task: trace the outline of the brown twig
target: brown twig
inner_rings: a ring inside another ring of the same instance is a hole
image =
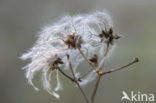
[[[77,79],[81,81],[81,79],[88,75],[88,74],[94,70],[90,69],[89,71],[84,74],[80,77]]]
[[[90,66],[95,70],[96,70],[96,68],[87,58],[84,54],[82,50],[81,51],[80,47],[77,46],[78,49],[80,53]]]
[[[75,76],[71,63],[69,61],[69,65],[74,79],[75,81],[75,82],[79,88],[86,101],[86,103],[89,103],[89,101],[86,95],[81,87],[78,82]],[[67,55],[68,60],[69,59],[69,55]]]
[[[104,59],[107,55],[109,50],[109,44],[108,42],[106,48],[103,59],[102,58],[102,62],[99,68],[99,70],[102,70],[103,67],[105,62]]]
[[[95,84],[93,92],[91,98],[91,103],[93,103],[97,90],[101,77],[101,73],[103,73],[102,70],[102,69],[104,65],[104,61],[105,63],[104,58],[107,56],[109,48],[109,43],[107,43],[106,52],[105,50],[104,56],[102,60],[102,62],[100,66],[98,71],[97,72],[98,75],[96,79],[96,84]]]
[[[139,62],[139,59],[137,58],[135,58],[132,62],[128,64],[118,68],[114,69],[112,69],[108,71],[101,73],[101,75],[103,75],[117,71],[125,68],[135,63]]]
[[[98,75],[97,79],[96,80],[96,84],[95,84],[93,92],[91,98],[91,103],[95,102],[94,101],[94,100],[97,90],[99,84],[100,78],[101,80],[101,75]]]
[[[75,80],[71,77],[69,76],[65,73],[58,67],[58,70],[66,77],[72,81],[75,82]]]
[[[107,56],[109,49],[109,43],[107,43],[106,50],[104,56]]]
[[[90,70],[86,73],[77,79],[80,80],[86,76],[93,70],[97,71],[96,70],[96,67],[92,64],[84,54],[80,47],[76,45],[78,44],[76,42],[75,44],[78,49],[80,53],[87,62],[92,68],[91,70]]]
[[[91,97],[91,103],[93,103],[95,97],[95,93],[96,94],[99,83],[99,82],[101,78],[101,76],[105,75],[106,74],[114,72],[125,68],[135,63],[139,62],[139,60],[140,59],[136,58],[130,63],[128,63],[128,64],[118,68],[114,69],[104,72],[103,72],[99,70],[98,72],[98,76],[96,80],[96,83],[94,88],[93,93]]]

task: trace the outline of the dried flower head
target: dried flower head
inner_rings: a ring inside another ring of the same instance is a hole
[[[97,62],[101,59],[103,59],[104,51],[108,48],[110,52],[114,47],[115,46],[108,47],[109,44],[113,45],[114,43],[114,39],[117,39],[121,37],[117,35],[113,35],[113,24],[111,18],[108,13],[104,12],[96,11],[96,12],[88,14],[79,15],[73,16],[66,16],[64,17],[60,20],[52,25],[45,27],[42,32],[39,33],[38,38],[38,39],[32,48],[26,53],[21,56],[21,59],[26,60],[26,59],[30,59],[31,61],[28,65],[23,68],[26,69],[26,79],[27,77],[29,83],[37,90],[39,89],[33,84],[32,80],[34,76],[34,74],[38,72],[38,71],[42,71],[42,79],[41,81],[45,90],[46,90],[51,94],[57,98],[59,98],[59,95],[55,92],[58,90],[62,88],[59,79],[58,71],[58,67],[62,69],[63,67],[66,71],[67,70],[69,66],[69,62],[74,66],[74,72],[77,73],[76,78],[80,77],[80,74],[77,69],[80,63],[84,61],[85,60],[82,55],[79,51],[80,48],[81,50],[87,58],[90,58],[89,61],[94,64],[95,67],[97,67],[99,63]],[[88,83],[93,80],[96,76],[96,72],[90,72],[90,74],[81,80],[80,85],[84,85]],[[51,75],[55,70],[57,74],[57,86],[54,90],[51,86]],[[69,61],[65,54],[67,53],[70,57]],[[107,56],[105,56],[105,59],[107,59]]]

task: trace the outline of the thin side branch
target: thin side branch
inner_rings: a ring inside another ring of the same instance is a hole
[[[78,49],[80,53],[90,66],[95,70],[96,70],[96,68],[87,58],[84,54],[82,50],[77,46]]]
[[[104,56],[102,60],[102,62],[99,68],[99,70],[103,70],[102,69],[104,66],[105,60],[104,60],[107,55],[109,51],[109,43],[107,43],[107,46],[105,51]]]
[[[107,43],[106,51],[105,52],[104,56],[107,56],[109,49],[109,43]]]
[[[71,77],[69,76],[65,73],[58,67],[58,70],[66,77],[72,81],[75,82],[75,80]]]
[[[86,101],[86,103],[89,103],[89,101],[86,95],[81,87],[78,82],[75,76],[71,63],[69,61],[69,65],[73,76],[75,82],[79,88]],[[69,55],[67,55],[68,60],[69,59]]]
[[[86,77],[89,73],[93,71],[91,68],[89,71],[84,74],[80,77],[77,79],[81,81],[82,78]]]
[[[112,69],[108,71],[101,73],[101,75],[103,75],[117,71],[125,68],[135,63],[139,62],[139,59],[137,58],[135,58],[134,61],[133,61],[130,63],[121,67],[114,69]]]

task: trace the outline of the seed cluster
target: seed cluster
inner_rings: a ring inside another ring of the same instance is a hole
[[[113,24],[111,18],[109,14],[103,11],[97,11],[92,13],[86,14],[82,14],[74,16],[65,16],[57,22],[56,23],[51,25],[44,28],[42,32],[39,33],[38,38],[38,39],[32,48],[26,53],[21,56],[21,59],[25,60],[27,59],[31,60],[29,64],[24,67],[25,70],[26,68],[26,79],[27,77],[29,83],[35,88],[37,88],[33,83],[32,81],[34,77],[34,76],[38,71],[42,71],[41,77],[42,77],[41,81],[43,85],[44,89],[57,98],[59,98],[59,96],[56,92],[62,87],[61,83],[59,79],[59,75],[56,75],[56,77],[57,83],[53,84],[57,84],[55,89],[51,85],[51,80],[50,78],[52,73],[55,72],[62,71],[60,72],[66,76],[66,77],[71,79],[72,81],[76,81],[75,80],[64,73],[63,73],[63,69],[68,70],[71,66],[72,64],[73,68],[73,73],[75,74],[75,78],[79,79],[79,81],[78,81],[81,86],[85,85],[92,81],[96,76],[95,72],[92,71],[87,74],[84,78],[81,78],[81,74],[78,69],[77,71],[79,65],[83,62],[86,61],[96,70],[100,63],[103,58],[104,52],[105,51],[107,50],[112,51],[114,47],[114,39],[118,39],[121,37],[118,35],[114,35],[113,32]],[[106,56],[104,58],[108,60],[109,56]],[[113,45],[112,46],[108,48],[109,44]],[[112,53],[111,52],[108,54],[110,55]],[[70,58],[67,57],[68,54]]]

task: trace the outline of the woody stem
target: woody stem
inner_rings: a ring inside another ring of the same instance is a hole
[[[93,92],[91,98],[91,103],[95,102],[94,101],[94,100],[97,90],[99,84],[100,78],[101,80],[101,75],[98,74],[97,78],[96,79],[96,84],[95,84]]]

